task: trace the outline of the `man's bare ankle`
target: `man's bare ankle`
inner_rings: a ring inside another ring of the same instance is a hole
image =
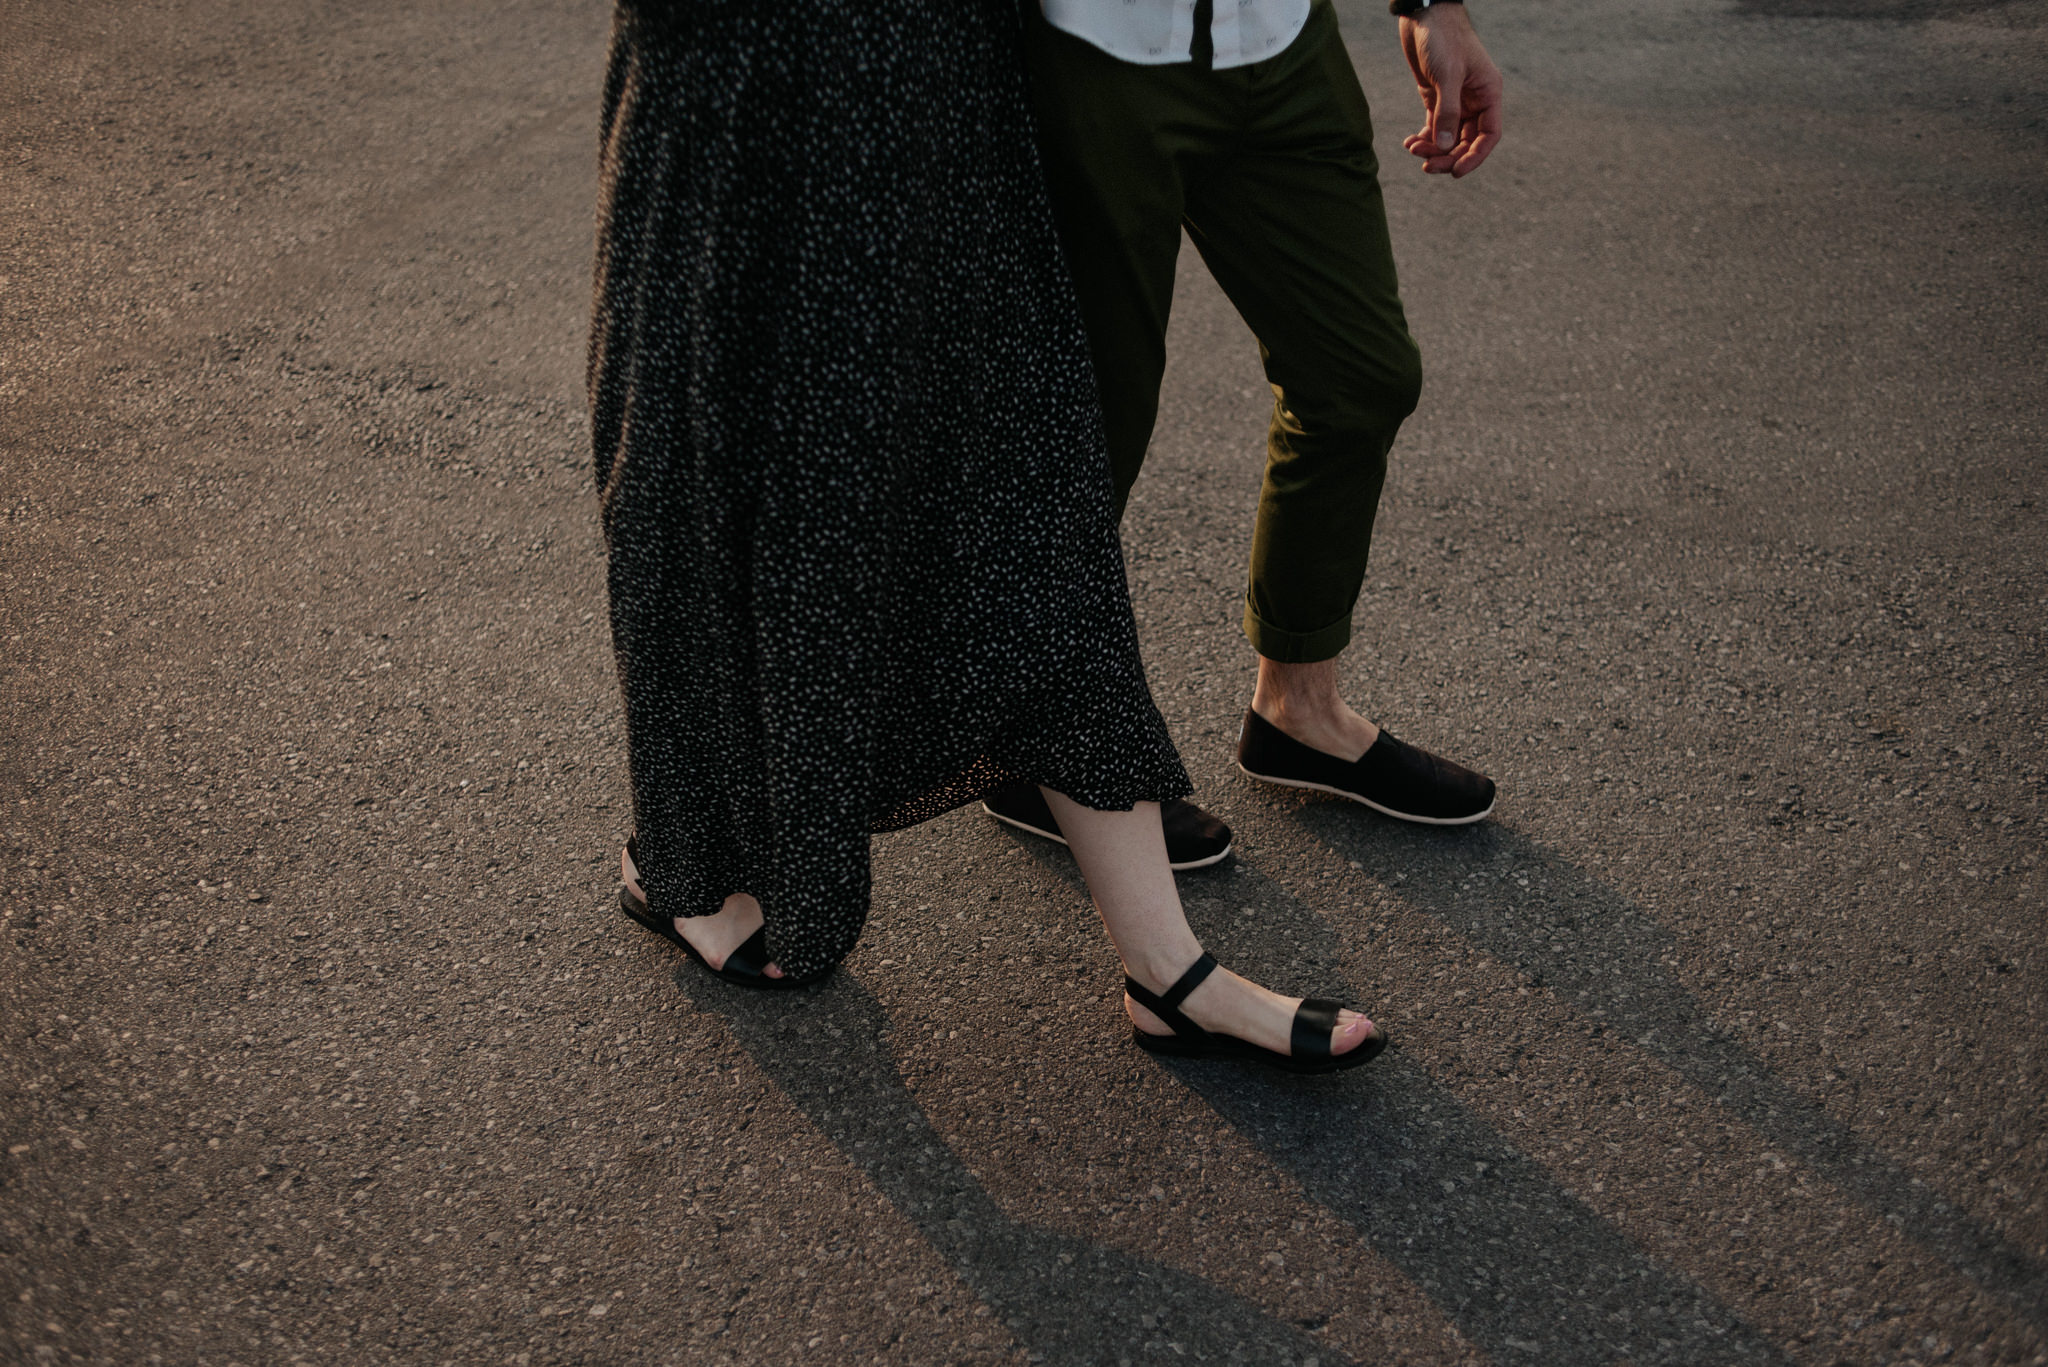
[[[1378,728],[1340,698],[1299,701],[1282,696],[1261,706],[1259,698],[1254,699],[1253,710],[1263,719],[1297,741],[1347,760],[1355,760],[1378,739]]]

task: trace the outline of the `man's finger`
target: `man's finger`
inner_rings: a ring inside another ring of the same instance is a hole
[[[1461,178],[1479,167],[1501,140],[1501,134],[1497,130],[1489,132],[1481,131],[1450,169],[1454,178]]]
[[[1476,108],[1470,126],[1464,130],[1464,144],[1452,170],[1453,177],[1458,178],[1470,173],[1481,165],[1501,139],[1501,93],[1497,82],[1483,82],[1474,92]]]
[[[1419,97],[1424,107],[1425,122],[1422,129],[1404,139],[1403,146],[1412,153],[1419,156],[1428,155],[1426,138],[1429,132],[1434,96],[1430,75],[1418,45],[1419,26],[1413,19],[1403,18],[1400,22],[1400,39],[1405,59],[1417,84]]]
[[[1439,79],[1435,87],[1435,97],[1430,111],[1429,130],[1430,137],[1439,152],[1448,152],[1458,141],[1457,132],[1460,122],[1460,105],[1459,88],[1463,78],[1460,72],[1458,81]]]

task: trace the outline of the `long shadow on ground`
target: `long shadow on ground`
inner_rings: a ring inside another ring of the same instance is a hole
[[[1294,818],[1332,851],[1362,866],[1362,875],[1396,888],[1400,897],[1613,1027],[1715,1098],[1728,1112],[1993,1294],[2037,1327],[2048,1327],[2048,1279],[2042,1267],[1948,1202],[1814,1102],[1791,1089],[1704,1013],[1696,999],[1659,964],[1676,947],[1670,933],[1641,908],[1553,852],[1513,830],[1491,824],[1461,832],[1426,830],[1388,821],[1361,821],[1355,807],[1312,803]],[[1486,871],[1506,867],[1525,877],[1529,888],[1508,891]]]
[[[1107,1362],[1183,1362],[1173,1343],[1210,1361],[1286,1365],[1315,1355],[1330,1363],[1332,1348],[1197,1277],[1071,1236],[1018,1222],[1007,1216],[940,1136],[905,1086],[885,1040],[892,1023],[872,993],[844,972],[807,994],[708,994],[703,1004],[721,1013],[756,1064],[891,1202],[959,1276],[1031,1350],[1034,1362],[1091,1367]],[[1163,1306],[1167,1316],[1148,1328],[1140,1319]]]
[[[1581,1367],[1590,1362],[1630,1361],[1638,1367],[1778,1363],[1785,1359],[1757,1332],[1691,1280],[1654,1262],[1420,1069],[1403,1062],[1397,1048],[1360,1071],[1314,1080],[1264,1074],[1229,1064],[1171,1063],[1178,1077],[1300,1184],[1305,1195],[1351,1225],[1371,1247],[1419,1286],[1467,1338],[1498,1363],[1532,1367]],[[1182,894],[1196,932],[1226,965],[1284,990],[1320,993],[1337,986],[1339,947],[1327,921],[1265,877],[1247,868],[1225,879],[1182,879]],[[1024,846],[1046,870],[1080,890],[1078,874],[1063,854],[1031,841]],[[1241,922],[1235,913],[1250,904],[1258,909],[1256,921]]]
[[[1752,1329],[1690,1279],[1659,1266],[1416,1068],[1394,1054],[1376,1061],[1375,1105],[1361,1106],[1356,1091],[1339,1081],[1306,1087],[1263,1078],[1219,1065],[1177,1065],[1182,1080],[1299,1182],[1307,1196],[1351,1224],[1375,1251],[1403,1270],[1496,1363],[1568,1367],[1616,1361],[1689,1367],[1780,1362],[1782,1357]]]

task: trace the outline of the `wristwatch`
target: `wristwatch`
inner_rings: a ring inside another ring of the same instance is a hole
[[[1399,17],[1407,17],[1417,15],[1434,4],[1462,4],[1464,0],[1389,0],[1389,10],[1392,15]]]

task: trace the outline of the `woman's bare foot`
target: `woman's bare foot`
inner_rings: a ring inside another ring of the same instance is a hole
[[[1181,1002],[1180,1010],[1203,1029],[1236,1037],[1283,1055],[1291,1054],[1292,1022],[1301,999],[1282,996],[1220,967]],[[1330,1047],[1333,1055],[1343,1055],[1377,1037],[1378,1029],[1364,1015],[1347,1009],[1340,1011]],[[1126,995],[1125,1006],[1135,1026],[1149,1035],[1171,1035],[1174,1030],[1147,1008]],[[1141,982],[1161,993],[1172,985],[1173,977],[1155,985],[1134,972]]]
[[[714,971],[722,969],[728,957],[763,925],[764,917],[759,903],[752,895],[742,893],[729,896],[715,915],[673,918],[675,928],[702,956]],[[644,902],[645,896],[629,853],[621,850],[621,878],[631,895]],[[785,975],[779,966],[771,963],[763,970],[766,977],[779,979]]]

